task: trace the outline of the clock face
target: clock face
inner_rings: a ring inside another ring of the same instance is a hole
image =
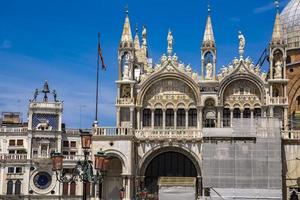
[[[37,173],[34,177],[33,181],[35,186],[40,189],[45,189],[49,187],[52,181],[52,178],[50,174],[46,172],[41,172]]]
[[[52,114],[34,113],[32,117],[32,129],[37,130],[45,131],[49,131],[53,130],[54,131],[58,130],[58,115],[56,114]]]
[[[131,90],[130,85],[122,85],[121,88],[121,98],[130,98],[131,96]]]

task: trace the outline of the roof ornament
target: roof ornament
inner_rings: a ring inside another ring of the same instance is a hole
[[[169,29],[167,38],[168,44],[167,51],[169,56],[172,54],[173,50],[173,36],[171,30]]]
[[[274,2],[277,12],[278,13],[279,13],[279,9],[280,5],[279,0],[275,0]]]
[[[239,45],[239,49],[240,59],[244,58],[243,57],[245,47],[246,41],[244,36],[240,30],[238,33]]]
[[[57,102],[58,102],[57,95],[56,91],[54,90],[51,92],[49,88],[49,86],[47,80],[45,82],[42,90],[36,89],[35,90],[34,95],[32,100],[29,101],[32,102],[36,102],[39,95],[39,94],[43,93],[44,94],[43,101],[44,102],[48,102],[48,94],[52,94],[54,98],[54,101]]]

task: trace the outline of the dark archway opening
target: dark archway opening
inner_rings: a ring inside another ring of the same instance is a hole
[[[188,157],[181,153],[175,152],[164,152],[155,157],[149,164],[146,169],[145,176],[145,186],[150,194],[157,194],[158,190],[158,181],[159,177],[197,177],[197,171],[193,163]]]

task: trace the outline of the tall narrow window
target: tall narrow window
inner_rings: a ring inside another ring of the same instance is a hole
[[[188,112],[188,119],[189,117],[188,122],[188,126],[191,127],[196,127],[197,125],[197,110],[195,109],[190,109]]]
[[[69,184],[65,182],[64,184],[63,182],[63,195],[68,195],[68,190]]]
[[[251,113],[250,108],[245,108],[243,112],[243,118],[250,118],[251,117]]]
[[[70,194],[71,196],[75,196],[76,194],[76,185],[75,181],[72,181],[70,184]]]
[[[143,112],[143,125],[144,127],[148,127],[151,126],[151,110],[149,109],[144,109]]]
[[[16,180],[15,185],[15,194],[17,195],[21,194],[21,181],[20,180]]]
[[[258,118],[261,117],[261,108],[255,108],[254,111],[254,118]]]
[[[230,109],[228,108],[224,108],[223,113],[223,126],[225,127],[229,127],[230,125]]]
[[[11,180],[10,179],[7,183],[7,195],[12,195],[13,193],[13,181]]]
[[[177,112],[177,127],[185,127],[185,114],[186,114],[184,109],[178,109]]]
[[[240,109],[238,108],[234,108],[233,113],[233,118],[240,118],[241,116]]]
[[[163,126],[162,125],[163,117],[163,113],[161,109],[156,109],[154,113],[154,119],[155,117],[154,122],[154,126],[159,127]]]
[[[174,110],[172,109],[167,109],[166,112],[166,125],[167,127],[171,127],[174,126]]]

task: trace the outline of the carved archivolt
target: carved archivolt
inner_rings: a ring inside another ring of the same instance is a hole
[[[144,97],[143,102],[143,107],[158,108],[166,109],[167,108],[175,108],[182,107],[184,104],[185,109],[192,105],[196,105],[196,99],[194,94],[192,90],[187,84],[182,81],[174,79],[163,79],[153,84],[147,91]]]
[[[261,96],[259,88],[253,83],[247,80],[237,80],[233,82],[225,89],[223,97],[223,105],[225,105],[232,108],[235,107],[248,107],[253,108],[259,106],[261,106]]]

